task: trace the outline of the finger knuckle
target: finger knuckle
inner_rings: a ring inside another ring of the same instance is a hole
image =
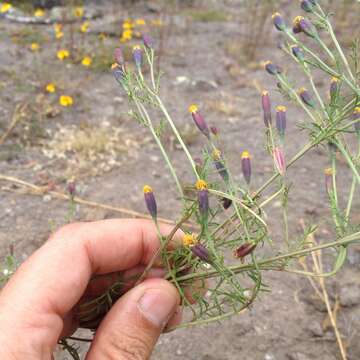
[[[150,348],[146,341],[140,335],[134,335],[128,333],[120,335],[116,334],[108,335],[105,353],[107,355],[106,359],[129,360],[143,360],[148,359],[150,352]]]

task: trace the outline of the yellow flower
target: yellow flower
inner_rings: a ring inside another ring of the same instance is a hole
[[[287,109],[286,106],[278,105],[280,106],[276,106],[276,111],[281,112],[286,112]]]
[[[9,3],[6,2],[2,4],[0,8],[0,13],[5,13],[9,11],[12,7],[13,6]]]
[[[38,51],[40,49],[40,45],[37,43],[33,43],[30,45],[30,49],[33,51]]]
[[[326,176],[330,176],[333,175],[333,169],[329,167],[330,168],[326,168],[324,169],[324,173]]]
[[[45,11],[43,9],[39,8],[35,10],[34,15],[36,17],[43,17],[45,15]]]
[[[74,12],[75,17],[81,18],[82,16],[83,18],[84,12],[84,8],[79,6],[80,7],[75,7]]]
[[[133,28],[133,24],[128,22],[124,22],[122,26],[123,28],[123,30],[129,30]]]
[[[190,104],[188,111],[191,113],[195,113],[199,110],[198,109],[197,105],[193,104],[191,106]]]
[[[145,25],[146,23],[144,19],[137,19],[136,21],[135,19],[135,24],[139,26]]]
[[[62,31],[63,25],[58,23],[55,23],[53,26],[55,32],[59,32]]]
[[[73,105],[73,98],[71,96],[65,95],[61,95],[63,96],[60,96],[59,100],[59,104],[64,107],[68,107]]]
[[[58,59],[62,61],[63,60],[69,57],[70,55],[69,51],[65,49],[62,49],[58,51],[57,54]]]
[[[46,91],[49,93],[54,93],[56,91],[56,87],[54,83],[48,83],[46,87]]]
[[[183,245],[186,246],[192,246],[196,244],[197,242],[197,240],[194,234],[188,233],[183,235]]]
[[[92,63],[92,58],[88,56],[85,56],[82,60],[82,65],[86,67],[89,67]]]
[[[60,31],[61,32],[56,32],[55,35],[56,39],[61,39],[64,35],[64,33]]]
[[[85,21],[85,22],[81,24],[80,30],[83,34],[84,33],[88,32],[89,28],[89,24],[90,25],[88,21]]]
[[[197,181],[195,185],[197,190],[204,190],[208,188],[208,186],[207,182],[201,179],[197,180]]]
[[[152,20],[152,24],[155,26],[162,26],[163,24],[162,20],[160,19],[154,19],[156,20]]]
[[[132,37],[133,33],[131,29],[123,31],[122,36],[120,40],[121,42],[125,42],[132,39]]]
[[[241,158],[244,159],[249,159],[250,157],[250,153],[247,151],[243,151],[241,155]]]
[[[149,193],[153,192],[152,188],[148,185],[145,185],[143,188],[143,193]]]

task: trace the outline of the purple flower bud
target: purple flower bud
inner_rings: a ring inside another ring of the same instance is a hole
[[[198,191],[198,196],[199,210],[201,215],[205,218],[207,218],[209,207],[208,189],[204,189]]]
[[[245,180],[246,181],[248,185],[249,184],[251,179],[251,164],[250,155],[248,151],[243,151],[241,157],[242,172]]]
[[[256,247],[256,245],[252,243],[245,243],[241,245],[234,251],[234,256],[243,260],[243,258],[252,252]]]
[[[309,0],[302,0],[300,3],[301,8],[306,12],[310,12],[309,13],[313,12],[314,4]]]
[[[114,52],[114,56],[116,63],[120,65],[124,65],[125,63],[124,57],[121,48],[116,48]]]
[[[329,93],[330,95],[330,100],[333,101],[337,98],[339,90],[339,79],[335,77],[332,77],[330,85]]]
[[[276,109],[276,127],[279,134],[281,138],[283,138],[285,134],[286,126],[286,110],[287,110],[285,106],[277,106]]]
[[[190,112],[195,123],[199,130],[209,139],[210,137],[210,132],[207,124],[205,120],[201,114],[200,114],[196,105],[191,105],[189,108],[189,112]]]
[[[191,250],[195,256],[196,256],[203,261],[207,263],[211,263],[211,258],[208,249],[203,245],[199,243],[191,247]]]
[[[112,70],[113,75],[117,82],[118,81],[122,86],[125,76],[124,67],[119,65],[116,63],[114,63],[111,68]]]
[[[356,107],[354,110],[353,114],[352,116],[353,120],[358,120],[354,125],[355,132],[360,136],[360,107]]]
[[[296,33],[303,32],[308,36],[314,38],[317,36],[317,32],[315,26],[307,19],[302,16],[297,16],[293,21],[293,32]]]
[[[307,105],[313,108],[315,108],[315,103],[309,92],[304,88],[300,88],[302,89],[299,89],[299,95],[302,101]]]
[[[264,67],[267,72],[272,75],[282,74],[281,73],[281,68],[277,65],[273,64],[271,61],[267,61],[264,63]]]
[[[145,46],[149,49],[153,49],[153,41],[152,37],[147,34],[144,34],[143,37],[143,42]]]
[[[212,155],[214,162],[214,164],[220,175],[226,183],[227,182],[229,181],[229,175],[227,169],[225,168],[224,161],[219,150],[215,149],[217,150],[214,150]]]
[[[221,199],[223,207],[226,211],[232,204],[232,200],[228,198],[223,198]]]
[[[155,220],[157,216],[157,206],[156,201],[154,196],[153,191],[151,187],[147,185],[145,185],[143,189],[145,202],[148,210],[153,219]]]
[[[281,14],[277,12],[272,15],[273,22],[276,29],[280,31],[284,31],[286,28],[286,24]]]
[[[305,60],[304,54],[300,47],[297,45],[292,45],[291,48],[293,54],[300,62],[304,62],[304,58]]]
[[[215,136],[217,136],[219,133],[219,129],[217,127],[213,126],[211,126],[210,129],[211,133]]]
[[[281,176],[285,176],[284,175],[286,171],[286,166],[284,153],[283,149],[279,147],[275,147],[273,150],[273,157],[275,165],[277,169]]]
[[[142,52],[141,47],[137,45],[138,46],[134,46],[133,51],[133,57],[135,64],[138,69],[140,69],[142,64]]]
[[[264,122],[266,127],[269,127],[271,123],[271,104],[269,95],[268,91],[263,91],[262,94],[262,103]]]
[[[325,180],[325,188],[328,194],[330,194],[332,192],[333,188],[333,169],[331,168],[327,168],[324,170]]]
[[[72,198],[75,196],[76,188],[76,183],[74,181],[70,181],[67,185],[67,190],[69,194]]]

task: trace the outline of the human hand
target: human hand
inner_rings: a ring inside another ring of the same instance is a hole
[[[159,246],[154,224],[150,221],[129,219],[114,219],[88,223],[78,223],[67,225],[58,231],[39,249],[23,263],[0,293],[0,359],[52,359],[52,354],[59,339],[72,333],[77,327],[75,307],[88,292],[90,279],[95,275],[101,275],[102,281],[116,272],[128,272],[141,271],[155,254]],[[145,280],[125,293],[112,307],[101,322],[86,358],[87,360],[100,359],[148,359],[157,340],[166,325],[174,325],[180,322],[179,295],[173,285],[159,277]],[[171,233],[171,226],[160,226],[163,234]],[[158,269],[152,276],[163,276],[164,272]]]

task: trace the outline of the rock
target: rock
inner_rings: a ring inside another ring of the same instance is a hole
[[[311,334],[317,337],[322,337],[324,334],[322,327],[319,322],[315,321],[311,321],[308,326],[308,329]]]
[[[267,353],[266,355],[265,353],[264,360],[275,360],[275,356],[273,354],[269,353]]]
[[[192,81],[191,85],[196,89],[194,90],[203,91],[209,91],[214,90],[218,88],[218,86],[215,81],[202,79],[200,79]]]
[[[356,282],[355,283],[347,284],[343,285],[340,287],[339,298],[341,305],[346,307],[349,306],[353,306],[359,304],[360,304],[360,284]]]

